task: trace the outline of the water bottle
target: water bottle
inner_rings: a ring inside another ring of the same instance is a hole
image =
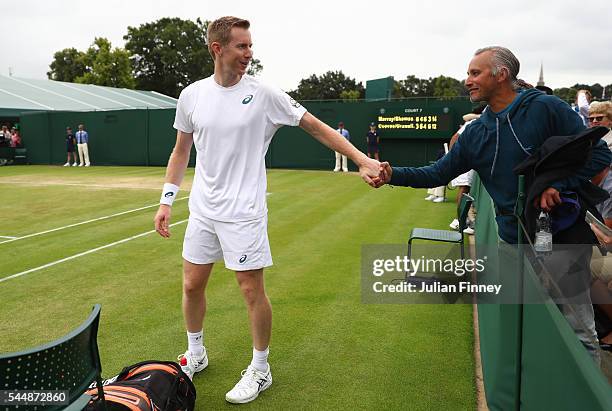
[[[552,243],[551,221],[549,215],[542,210],[536,222],[537,224],[534,244],[534,248],[536,252],[541,253],[548,253],[552,252]]]

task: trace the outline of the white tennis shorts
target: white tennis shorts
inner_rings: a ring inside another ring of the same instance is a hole
[[[191,214],[188,223],[184,238],[182,255],[185,260],[194,264],[210,264],[223,259],[226,267],[231,270],[238,271],[256,270],[273,265],[267,232],[267,216],[255,220],[235,222],[225,222],[213,220],[208,218]]]
[[[451,181],[452,188],[453,187],[464,186],[469,186],[471,187],[473,179],[474,171],[475,170],[471,170],[467,172],[463,174],[462,174]]]

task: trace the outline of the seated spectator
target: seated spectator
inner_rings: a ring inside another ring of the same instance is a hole
[[[14,126],[11,131],[11,147],[12,147],[16,148],[21,147],[22,144],[20,135],[19,130],[17,130]]]
[[[2,125],[0,132],[0,146],[10,146],[12,141],[11,134],[9,130],[7,125]]]

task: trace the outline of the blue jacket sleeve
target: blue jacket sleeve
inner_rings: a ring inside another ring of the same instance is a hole
[[[421,167],[392,167],[392,176],[389,184],[400,186],[408,186],[416,188],[428,188],[441,186],[445,185],[454,178],[459,175],[470,170],[471,168],[467,159],[462,153],[462,137],[457,141],[449,152],[432,165]]]

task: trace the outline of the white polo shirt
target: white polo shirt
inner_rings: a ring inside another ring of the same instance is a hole
[[[231,87],[223,87],[217,84],[212,76],[191,84],[180,93],[173,127],[186,133],[192,133],[197,154],[195,175],[189,202],[190,213],[220,221],[246,221],[263,217],[267,214],[265,155],[273,135],[283,125],[297,126],[307,110],[281,90],[263,84],[252,76],[244,75],[238,83]]]

